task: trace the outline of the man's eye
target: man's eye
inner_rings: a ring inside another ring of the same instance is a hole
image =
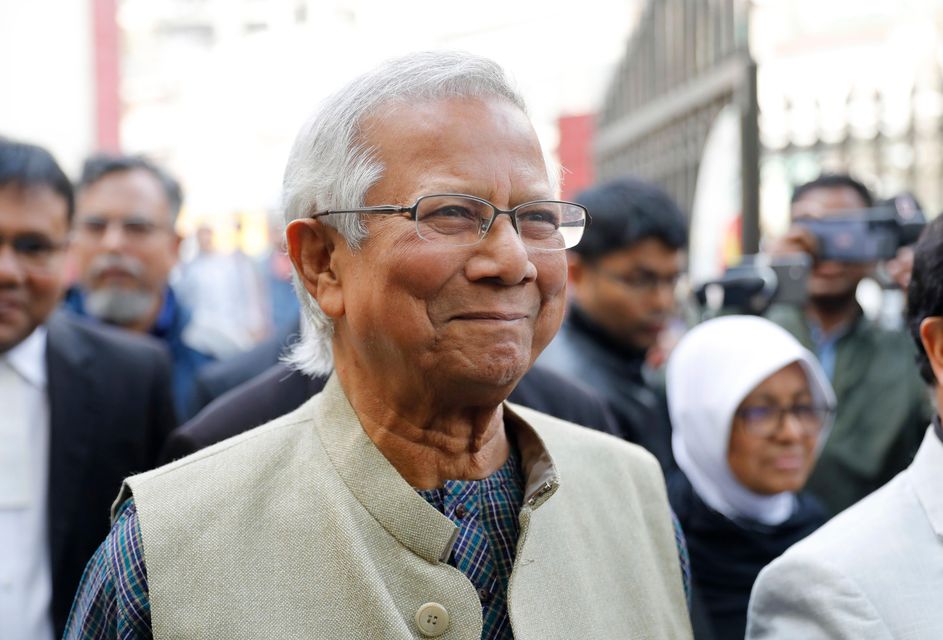
[[[45,238],[41,237],[32,237],[28,236],[14,239],[13,243],[13,247],[16,253],[26,256],[36,256],[45,254],[53,250],[53,246],[52,242]]]
[[[123,223],[123,228],[127,233],[137,235],[146,235],[152,230],[153,226],[152,224],[146,221],[138,220],[128,220]]]
[[[524,212],[518,212],[518,222],[528,224],[545,224],[557,229],[560,225],[560,218],[559,213],[551,209],[541,209],[531,210],[529,209]]]
[[[89,218],[82,221],[82,227],[88,231],[94,233],[103,233],[107,227],[108,224],[106,220],[95,218]]]
[[[468,208],[456,205],[451,205],[438,208],[424,215],[425,218],[463,218],[473,220],[478,219],[478,214]]]

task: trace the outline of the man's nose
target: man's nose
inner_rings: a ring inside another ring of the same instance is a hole
[[[470,280],[489,278],[497,279],[503,284],[512,285],[536,278],[536,269],[521,238],[515,229],[509,216],[497,216],[485,236],[475,247],[475,253],[468,262],[467,273]]]
[[[122,225],[120,221],[109,221],[106,225],[101,238],[101,246],[107,250],[114,251],[124,246],[126,240],[126,236]]]
[[[20,284],[25,280],[25,271],[22,266],[12,247],[9,243],[3,242],[0,246],[0,286],[6,286]]]

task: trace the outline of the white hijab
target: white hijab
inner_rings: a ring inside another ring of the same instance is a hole
[[[803,367],[815,403],[835,407],[834,392],[817,359],[786,331],[768,320],[753,316],[726,316],[707,321],[695,327],[685,335],[673,351],[667,365],[667,395],[672,427],[672,448],[678,466],[685,473],[699,497],[710,507],[731,519],[748,519],[771,525],[781,524],[791,516],[795,508],[795,495],[788,492],[772,495],[760,495],[746,488],[735,478],[728,464],[728,451],[734,413],[744,398],[767,377],[788,365],[797,362]],[[816,453],[820,450],[827,436],[828,424],[819,437]]]

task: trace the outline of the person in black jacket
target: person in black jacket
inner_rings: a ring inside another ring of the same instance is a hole
[[[670,427],[663,390],[648,358],[675,311],[675,287],[684,267],[684,250],[688,239],[684,214],[665,192],[651,184],[627,176],[589,189],[577,195],[575,200],[586,207],[593,218],[580,244],[568,252],[568,282],[571,304],[561,330],[539,358],[538,363],[589,385],[610,403],[618,422],[620,437],[649,449],[668,473],[673,467],[670,443]]]
[[[667,394],[673,429],[672,446],[679,469],[669,477],[669,498],[687,539],[691,562],[693,599],[692,614],[697,639],[723,640],[744,638],[748,602],[753,583],[763,567],[826,521],[825,508],[802,489],[825,439],[835,404],[834,393],[818,361],[785,330],[760,317],[727,316],[704,322],[682,337],[667,364]]]
[[[110,528],[109,510],[124,477],[153,467],[167,434],[175,427],[168,355],[154,340],[91,324],[56,308],[65,282],[64,255],[73,208],[72,186],[51,155],[41,147],[0,139],[0,441],[0,563],[4,585],[0,592],[0,635],[6,640],[45,640],[61,637],[72,600],[87,562]]]

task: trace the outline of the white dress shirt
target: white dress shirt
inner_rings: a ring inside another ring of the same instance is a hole
[[[54,636],[51,614],[52,581],[48,540],[47,505],[50,430],[47,394],[46,345],[46,330],[41,326],[17,346],[0,355],[0,631],[3,640],[51,640]]]

